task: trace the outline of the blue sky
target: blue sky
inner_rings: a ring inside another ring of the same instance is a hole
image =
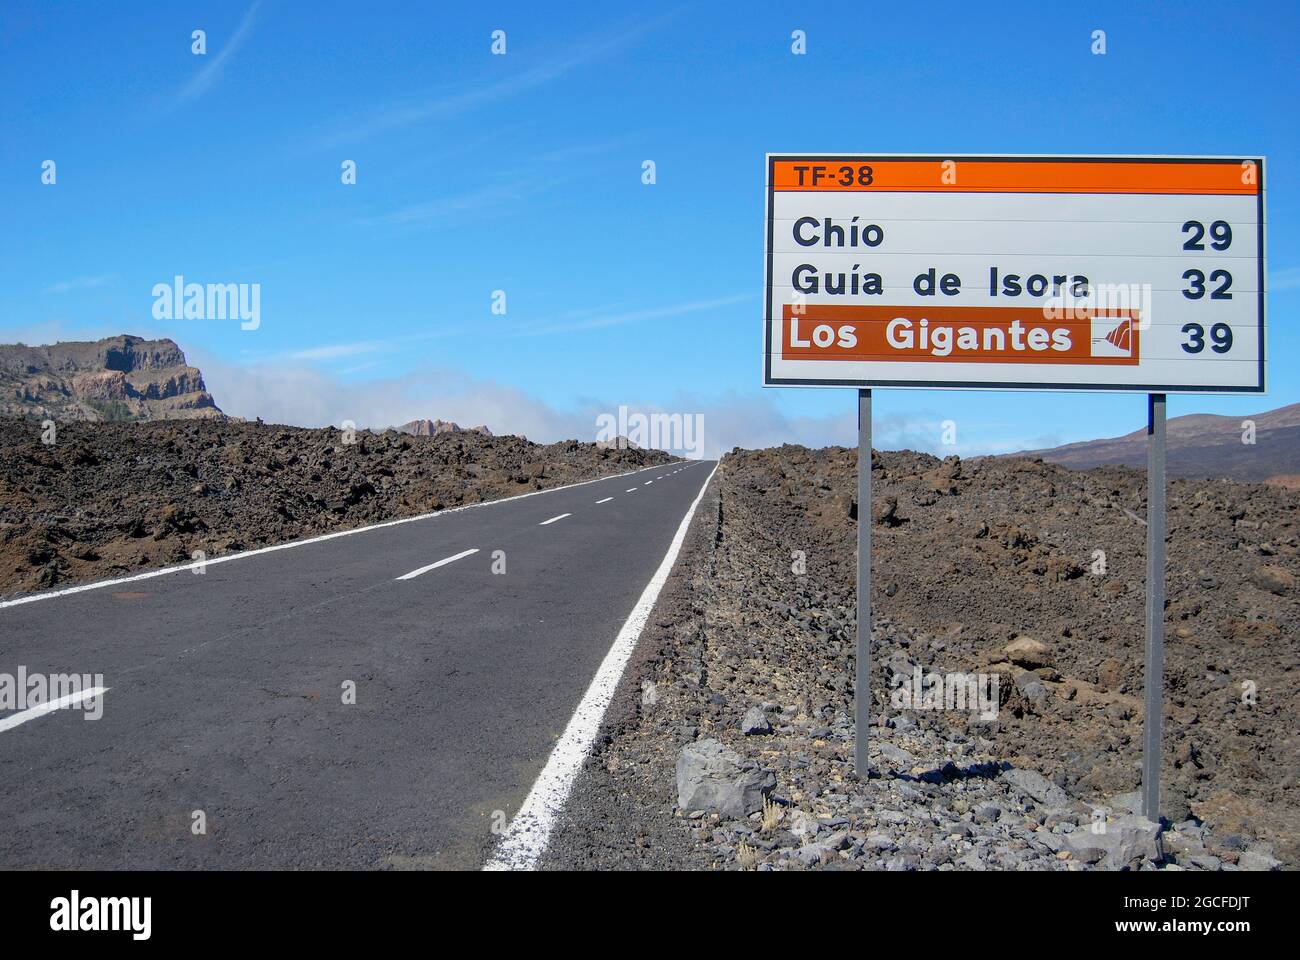
[[[380,426],[422,416],[467,420],[543,440],[593,436],[595,415],[618,407],[704,413],[710,453],[742,444],[853,442],[852,390],[762,390],[760,359],[764,154],[769,151],[1232,154],[1268,156],[1270,392],[1266,398],[1171,397],[1170,412],[1248,413],[1300,400],[1294,357],[1300,344],[1300,232],[1297,227],[1297,7],[1293,4],[1066,5],[874,5],[580,6],[399,3],[6,3],[0,6],[0,210],[0,341],[45,342],[126,332],[177,339],[228,413],[310,425],[349,420]],[[956,420],[960,453],[991,452],[1124,433],[1143,422],[1142,397],[888,391],[876,392],[878,444],[940,451],[940,421]],[[261,284],[261,328],[214,320],[154,320],[151,288],[180,274],[193,281]],[[807,55],[790,53],[791,30],[807,32]],[[207,55],[191,53],[192,30],[207,31]],[[491,55],[491,32],[506,31],[507,55]],[[340,184],[342,161],[356,161],[357,185]],[[1107,55],[1090,53],[1094,29],[1106,30]],[[57,162],[57,185],[41,184],[41,163]],[[492,291],[505,290],[507,314],[492,314]],[[640,182],[645,159],[656,162],[657,183]]]

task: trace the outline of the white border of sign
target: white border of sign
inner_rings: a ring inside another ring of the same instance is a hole
[[[1266,225],[1264,156],[1092,155],[1010,154],[910,154],[835,152],[767,153],[765,159],[765,181],[764,318],[762,339],[763,387],[825,387],[975,390],[989,391],[1022,390],[1069,392],[1149,393],[1253,395],[1266,394]],[[817,160],[826,158],[866,162],[874,160],[965,161],[970,160],[1100,162],[1138,161],[1179,163],[1252,161],[1257,165],[1259,181],[1257,217],[1258,243],[1258,377],[1256,386],[1133,384],[1062,384],[1049,382],[1025,382],[915,381],[836,379],[813,380],[772,378],[771,369],[772,333],[772,280],[774,209],[773,171],[776,160]]]

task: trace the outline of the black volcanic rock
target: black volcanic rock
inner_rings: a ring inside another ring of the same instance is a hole
[[[672,459],[661,451],[609,450],[571,440],[542,446],[515,436],[491,437],[471,431],[412,437],[393,430],[349,434],[334,428],[306,429],[221,419],[127,423],[68,423],[57,428],[57,443],[44,445],[40,421],[0,417],[0,594],[105,577],[191,560],[196,550],[210,558],[234,551],[623,472]]]

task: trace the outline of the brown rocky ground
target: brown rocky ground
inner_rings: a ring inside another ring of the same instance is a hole
[[[1099,815],[1117,838],[1140,781],[1142,710],[1145,475],[1123,466],[1078,472],[1032,460],[943,460],[908,452],[874,455],[873,692],[872,767],[882,775],[864,784],[852,776],[856,450],[786,447],[727,455],[615,701],[601,743],[587,764],[544,865],[552,867],[673,867],[782,869],[824,866],[895,869],[1077,869],[1101,859],[1086,848]],[[1300,742],[1297,633],[1300,628],[1300,497],[1284,488],[1177,479],[1170,484],[1165,747],[1164,864],[1175,869],[1253,869],[1300,865],[1300,788],[1296,781]],[[777,807],[740,816],[679,809],[675,767],[685,745],[715,739],[775,775]],[[993,723],[962,711],[901,710],[891,705],[890,680],[915,669],[998,673],[1001,707]],[[1134,829],[1117,866],[1151,868]],[[741,733],[745,716],[757,706],[771,733]],[[806,573],[794,573],[792,551],[806,554]]]
[[[420,437],[389,431],[379,434],[358,431],[350,444],[339,429],[306,429],[217,420],[60,424],[53,445],[43,444],[40,421],[0,417],[0,595],[132,573],[148,568],[190,561],[194,551],[203,550],[207,557],[626,471],[672,458],[658,451],[601,448],[572,440],[543,446],[515,436],[492,437],[471,431]]]

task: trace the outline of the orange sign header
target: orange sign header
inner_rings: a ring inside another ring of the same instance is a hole
[[[778,191],[857,192],[939,192],[1242,195],[1255,196],[1259,191],[1259,176],[1254,161],[1218,160],[1145,161],[1141,160],[1068,160],[1019,158],[1015,160],[965,158],[924,160],[825,156],[771,161],[771,189]]]

